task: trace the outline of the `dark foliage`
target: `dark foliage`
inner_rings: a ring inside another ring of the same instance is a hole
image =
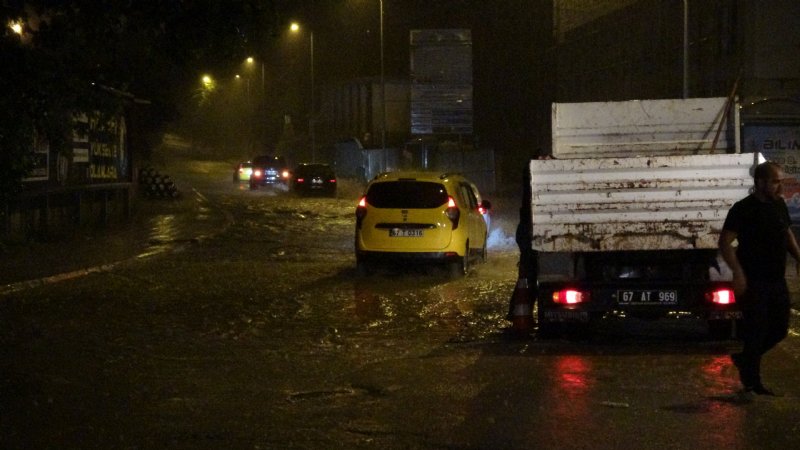
[[[270,2],[217,0],[140,2],[124,0],[36,0],[23,2],[4,2],[0,12],[3,28],[0,32],[0,125],[0,201],[5,201],[19,189],[21,178],[29,168],[29,157],[34,131],[49,139],[51,151],[69,152],[68,139],[73,112],[89,111],[110,115],[123,110],[133,115],[136,122],[129,130],[133,153],[146,154],[164,125],[176,117],[178,104],[186,98],[199,72],[232,60],[241,60],[247,52],[248,41],[259,38],[254,21],[263,21]],[[14,33],[7,25],[12,19],[24,24],[22,34]]]

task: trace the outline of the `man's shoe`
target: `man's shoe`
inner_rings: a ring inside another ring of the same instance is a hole
[[[771,396],[777,396],[777,394],[760,384],[756,385],[749,389],[753,392],[758,395]]]
[[[745,372],[743,369],[742,353],[735,353],[730,356],[732,361],[734,365],[738,370],[739,377],[740,381],[744,387],[744,391],[752,391],[753,387],[751,386],[749,381],[746,376]]]

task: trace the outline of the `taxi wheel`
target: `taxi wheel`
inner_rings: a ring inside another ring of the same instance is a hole
[[[453,278],[465,276],[468,273],[470,265],[469,252],[469,243],[467,242],[464,254],[465,255],[457,260],[457,261],[450,263],[450,274]]]

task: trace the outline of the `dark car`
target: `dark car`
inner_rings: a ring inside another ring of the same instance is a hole
[[[258,189],[259,186],[268,185],[287,184],[289,179],[290,173],[285,160],[282,156],[263,155],[257,157],[252,160],[252,173],[250,177],[250,189]]]
[[[301,195],[322,195],[335,196],[337,187],[337,179],[333,168],[327,164],[301,164],[293,171],[292,185],[292,189],[297,193]]]

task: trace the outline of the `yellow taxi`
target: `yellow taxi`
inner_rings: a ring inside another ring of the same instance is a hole
[[[487,215],[491,206],[490,201],[482,200],[476,185],[460,174],[414,171],[399,171],[380,174],[370,181],[356,208],[355,251],[359,275],[368,273],[377,262],[433,262],[447,264],[452,275],[465,275],[473,261],[484,261],[487,256]]]

